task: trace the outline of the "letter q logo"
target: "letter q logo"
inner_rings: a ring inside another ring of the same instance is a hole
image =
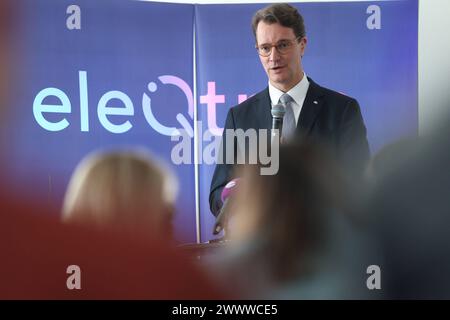
[[[152,111],[151,98],[145,92],[142,97],[142,108],[146,121],[160,134],[168,136],[176,136],[181,134],[177,128],[173,127],[169,127],[162,124],[156,119]],[[192,120],[194,117],[194,111],[193,94],[188,84],[183,80],[175,76],[168,75],[165,75],[158,77],[162,84],[169,84],[174,85],[181,89],[185,95],[188,103],[188,114]],[[182,128],[184,128],[191,138],[194,136],[193,129],[188,120],[183,114],[179,113],[175,116]],[[148,85],[148,90],[152,93],[156,92],[158,88],[157,84],[151,81]]]

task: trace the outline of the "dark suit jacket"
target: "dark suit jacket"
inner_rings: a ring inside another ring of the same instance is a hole
[[[346,168],[350,168],[355,173],[361,174],[370,156],[365,127],[358,103],[355,99],[320,86],[308,78],[310,84],[299,118],[296,131],[296,138],[306,138],[311,141],[318,142],[329,149],[330,153],[336,156],[336,160]],[[225,153],[226,138],[225,129],[266,129],[270,130],[272,125],[271,104],[268,87],[259,93],[229,110],[226,120],[222,140],[222,152]],[[224,185],[233,178],[233,164],[217,164],[212,179],[209,200],[212,213],[217,216],[222,204],[220,196]]]

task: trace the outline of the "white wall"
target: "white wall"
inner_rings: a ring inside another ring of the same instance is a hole
[[[423,133],[432,128],[444,112],[450,112],[450,35],[448,34],[450,30],[450,0],[419,0],[419,31],[418,60],[419,86],[418,90],[419,94],[419,132]],[[192,1],[186,0],[159,0],[159,2],[194,3],[202,4],[237,3],[261,3],[288,2],[280,0],[249,0],[245,1],[239,0],[196,0]],[[337,0],[304,0],[302,1],[289,1],[292,2],[329,2]],[[381,0],[364,0],[362,1],[376,2]],[[356,0],[339,0],[341,2],[354,1]]]
[[[418,67],[419,77],[419,132],[423,133],[429,130],[439,119],[442,114],[450,111],[450,37],[449,33],[450,29],[450,0],[419,0],[419,46],[418,55],[419,63]]]

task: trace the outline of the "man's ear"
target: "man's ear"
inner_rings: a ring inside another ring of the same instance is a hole
[[[303,57],[306,47],[308,40],[306,36],[305,36],[300,39],[300,43],[301,57]]]

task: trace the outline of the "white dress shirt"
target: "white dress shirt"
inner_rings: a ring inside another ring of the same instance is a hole
[[[309,82],[305,73],[304,72],[302,80],[286,93],[290,95],[295,102],[291,103],[295,117],[296,124],[298,124],[299,117],[309,86]],[[269,80],[269,93],[272,106],[278,103],[281,96],[284,92],[274,87]]]

